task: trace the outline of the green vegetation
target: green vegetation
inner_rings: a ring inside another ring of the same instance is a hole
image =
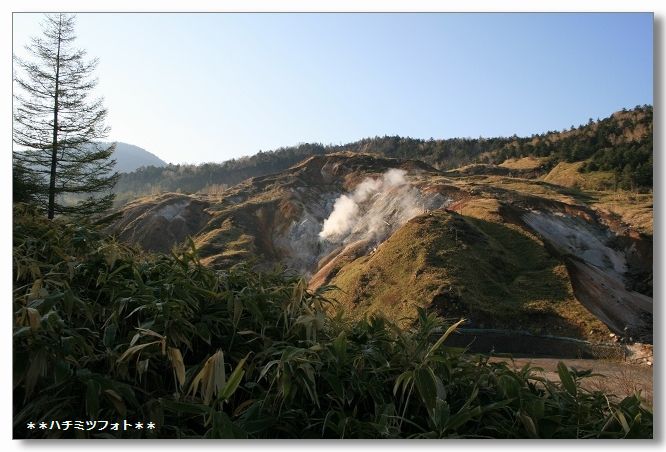
[[[439,211],[411,220],[377,248],[376,252],[344,266],[330,283],[342,290],[331,294],[350,314],[358,318],[379,312],[394,320],[413,318],[416,307],[430,307],[443,315],[465,317],[477,325],[531,331],[538,334],[550,334],[591,339],[589,332],[594,329],[602,339],[610,333],[606,327],[575,300],[564,265],[550,255],[538,240],[521,229],[496,219],[497,200],[482,200],[487,202],[472,203],[461,209],[464,215]]]
[[[62,218],[48,221],[20,204],[14,210],[14,398],[14,437],[304,438],[434,438],[451,437],[538,438],[652,438],[652,412],[637,395],[620,400],[600,392],[585,390],[580,383],[588,375],[559,365],[559,383],[543,380],[528,366],[513,372],[506,363],[493,363],[446,346],[446,339],[456,329],[421,308],[413,324],[405,330],[378,316],[351,322],[325,316],[325,291],[308,292],[303,281],[275,273],[257,273],[241,265],[216,271],[201,265],[193,249],[167,255],[146,255],[117,243],[94,227]],[[26,430],[26,423],[50,419],[155,421],[157,431],[105,432]]]
[[[517,140],[488,156],[484,160],[495,163],[501,163],[507,159],[527,156],[540,157],[547,157],[547,167],[551,168],[561,162],[585,162],[580,168],[580,172],[611,172],[615,178],[614,188],[629,190],[648,189],[652,187],[653,157],[653,109],[651,105],[637,106],[631,111],[624,110],[602,120],[594,121],[590,119],[587,125],[582,125],[569,131],[555,132],[534,136],[530,139],[522,138]]]
[[[130,173],[121,174],[115,190],[118,195],[119,201],[127,201],[143,195],[165,192],[202,193],[216,193],[228,187],[239,183],[248,178],[265,175],[282,171],[314,155],[320,155],[328,153],[327,148],[318,144],[304,144],[295,147],[281,148],[275,151],[267,152],[260,152],[252,156],[229,160],[222,163],[206,163],[199,165],[168,165],[164,167],[147,166]]]

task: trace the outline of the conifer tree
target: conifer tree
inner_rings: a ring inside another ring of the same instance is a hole
[[[111,157],[115,145],[101,145],[98,140],[106,137],[110,129],[104,125],[107,113],[100,98],[92,98],[92,92],[97,84],[93,72],[98,63],[97,59],[86,60],[86,51],[73,47],[76,36],[74,32],[75,16],[60,14],[46,15],[42,28],[42,36],[33,38],[26,47],[31,59],[14,58],[14,98],[13,119],[14,165],[20,167],[20,173],[31,180],[29,197],[43,207],[49,219],[60,213],[95,214],[111,207],[114,195],[109,192],[119,176],[113,171],[116,162]],[[64,196],[68,194],[79,201],[73,204],[64,202]]]

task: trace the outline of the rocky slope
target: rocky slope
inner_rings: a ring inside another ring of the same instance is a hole
[[[636,226],[636,212],[616,206],[611,210],[603,194],[582,192],[532,178],[531,170],[518,164],[442,173],[420,161],[392,159],[354,153],[340,153],[313,157],[278,174],[250,179],[215,195],[166,194],[137,200],[124,208],[111,228],[121,239],[154,250],[167,250],[191,235],[206,264],[223,267],[246,260],[266,269],[280,264],[307,277],[312,290],[332,285],[338,288],[326,294],[353,317],[380,312],[397,319],[413,317],[417,306],[430,307],[449,317],[465,316],[473,327],[517,329],[538,333],[598,340],[607,339],[610,333],[648,342],[652,339],[652,252],[651,215],[643,214],[640,228]]]

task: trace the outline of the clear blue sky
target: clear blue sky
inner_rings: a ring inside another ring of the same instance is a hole
[[[100,59],[98,90],[109,110],[110,139],[136,144],[173,163],[196,163],[222,160],[304,142],[344,143],[370,136],[396,135],[429,138],[525,135],[564,128],[608,115],[624,107],[653,103],[653,14],[532,14],[452,14],[448,13],[294,14],[190,14],[88,13],[78,15],[76,44]],[[20,56],[29,36],[39,34],[40,14],[14,14],[14,51]]]

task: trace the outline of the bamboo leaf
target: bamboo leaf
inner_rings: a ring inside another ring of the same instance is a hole
[[[465,319],[462,319],[457,322],[449,327],[446,331],[430,348],[424,357],[424,361],[441,346],[444,342],[461,324],[465,322]]]
[[[105,328],[103,338],[103,343],[107,348],[111,348],[115,341],[117,330],[116,324],[112,323]]]
[[[199,373],[194,377],[187,394],[196,394],[197,390],[202,396],[206,405],[212,400],[213,396],[219,394],[226,383],[226,378],[224,366],[224,356],[222,351],[220,349],[208,359]]]
[[[430,415],[434,414],[437,398],[437,385],[435,379],[436,378],[431,368],[420,368],[415,373],[414,379],[417,390]]]
[[[560,361],[557,366],[558,374],[562,383],[562,384],[568,393],[575,397],[577,393],[577,388],[575,382],[572,377],[570,372],[564,363]]]
[[[616,410],[615,411],[615,416],[616,418],[620,423],[625,433],[625,434],[629,434],[630,428],[626,419],[626,418],[622,412],[618,409]]]
[[[165,338],[166,337],[152,330],[144,328],[135,328],[143,335],[145,335],[155,337],[159,339],[164,340]]]
[[[237,389],[240,383],[245,372],[243,368],[246,361],[247,355],[245,358],[241,359],[234,370],[229,377],[225,385],[220,392],[218,398],[224,400],[228,400],[234,393]]]
[[[174,371],[179,385],[181,388],[185,383],[186,376],[185,373],[185,366],[183,360],[182,355],[179,349],[174,347],[169,347],[167,351],[168,357],[171,362]]]
[[[205,415],[210,414],[211,408],[207,406],[199,404],[191,403],[167,399],[160,399],[159,401],[162,406],[167,410],[181,414],[185,413],[197,415]]]
[[[34,281],[32,286],[28,295],[28,300],[33,300],[41,297],[43,285],[43,281],[40,277]]]
[[[130,356],[152,345],[158,344],[162,341],[154,341],[149,343],[141,344],[131,347],[124,352],[116,361],[116,363],[120,363]]]
[[[124,401],[120,395],[115,391],[111,389],[107,389],[103,392],[114,406],[121,417],[125,417],[127,413],[127,409]]]
[[[402,395],[404,396],[405,391],[408,384],[412,382],[413,377],[414,373],[413,371],[405,371],[397,378],[393,389],[393,394],[396,395],[398,390],[402,385]]]
[[[535,439],[539,437],[537,431],[536,426],[534,422],[531,417],[521,411],[519,414],[519,417],[528,434],[529,438]]]
[[[38,330],[41,326],[41,318],[40,314],[38,310],[33,308],[26,308],[28,318],[30,327],[32,331],[34,331]]]

